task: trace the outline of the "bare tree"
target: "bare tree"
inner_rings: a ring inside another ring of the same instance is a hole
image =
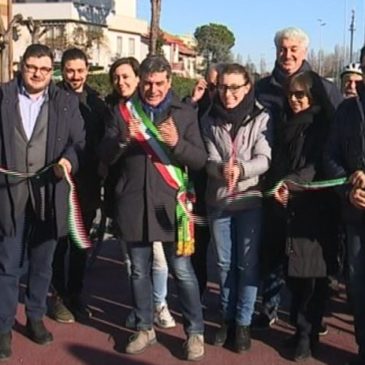
[[[26,26],[31,36],[31,43],[33,44],[40,43],[40,39],[47,33],[48,29],[48,27],[43,25],[42,21],[38,20],[34,20],[32,17],[28,17],[28,18],[22,21],[22,25]]]
[[[157,44],[160,32],[160,26],[159,28],[161,9],[161,0],[150,0],[151,2],[151,13],[150,32],[149,53],[151,55],[155,55],[157,52]]]
[[[1,77],[1,82],[6,82],[10,79],[11,75],[12,60],[9,59],[9,46],[13,36],[13,30],[22,20],[22,14],[16,14],[13,18],[9,24],[7,29],[6,29],[1,16],[0,18],[0,59],[1,65],[0,63],[1,71],[0,75]]]

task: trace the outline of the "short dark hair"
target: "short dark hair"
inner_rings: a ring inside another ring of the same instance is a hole
[[[68,49],[63,52],[61,60],[61,70],[63,70],[66,63],[67,62],[71,60],[74,60],[79,59],[84,61],[86,66],[90,65],[89,64],[88,61],[87,56],[85,53],[85,52],[78,48],[74,47]]]
[[[361,65],[365,56],[365,46],[363,46],[360,51],[360,59],[359,61]]]
[[[220,68],[218,70],[218,77],[219,79],[222,75],[229,74],[241,74],[244,78],[247,83],[252,84],[252,80],[250,75],[248,71],[245,67],[240,64],[236,63],[225,63],[227,64],[222,64]]]
[[[287,96],[289,93],[291,88],[296,85],[300,86],[303,90],[310,100],[311,103],[318,102],[317,100],[314,100],[313,89],[313,72],[309,71],[306,71],[295,74],[291,77],[289,78],[286,86],[286,90]]]
[[[167,72],[167,78],[170,79],[172,72],[171,66],[169,62],[167,61],[165,57],[157,55],[150,55],[141,62],[139,73],[140,77],[144,76],[144,75],[158,72]]]
[[[138,76],[139,74],[139,69],[140,65],[137,59],[133,57],[124,57],[116,60],[111,66],[109,72],[109,79],[111,84],[113,84],[113,80],[114,74],[117,68],[122,65],[129,65],[132,69],[135,75]]]
[[[52,65],[54,61],[54,57],[53,54],[51,50],[48,46],[41,44],[30,44],[26,49],[24,53],[22,58],[22,62],[25,62],[28,58],[33,57],[39,58],[44,57],[48,57],[51,59]]]

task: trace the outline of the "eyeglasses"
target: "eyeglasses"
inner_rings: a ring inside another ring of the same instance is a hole
[[[229,90],[232,94],[237,94],[241,88],[247,85],[248,83],[247,81],[246,83],[239,85],[223,85],[221,84],[217,85],[218,92],[225,93]]]
[[[298,100],[300,100],[308,96],[307,95],[304,90],[299,90],[297,91],[289,91],[288,93],[288,97],[290,100],[293,96]]]
[[[34,74],[35,73],[38,71],[44,76],[48,75],[52,70],[52,67],[37,67],[33,65],[31,65],[24,63],[24,64],[26,71],[26,72]]]

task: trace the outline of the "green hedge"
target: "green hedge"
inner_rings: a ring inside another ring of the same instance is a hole
[[[196,80],[187,78],[180,77],[173,75],[172,80],[172,88],[180,98],[190,95]],[[92,74],[94,75],[89,75],[88,80],[89,85],[98,91],[102,96],[105,96],[112,91],[110,86],[108,74]]]

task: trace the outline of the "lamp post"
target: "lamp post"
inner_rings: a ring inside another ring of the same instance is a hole
[[[318,72],[321,77],[322,75],[322,62],[323,64],[322,55],[322,27],[323,27],[327,24],[320,18],[316,20],[319,22],[319,47],[318,68]]]

